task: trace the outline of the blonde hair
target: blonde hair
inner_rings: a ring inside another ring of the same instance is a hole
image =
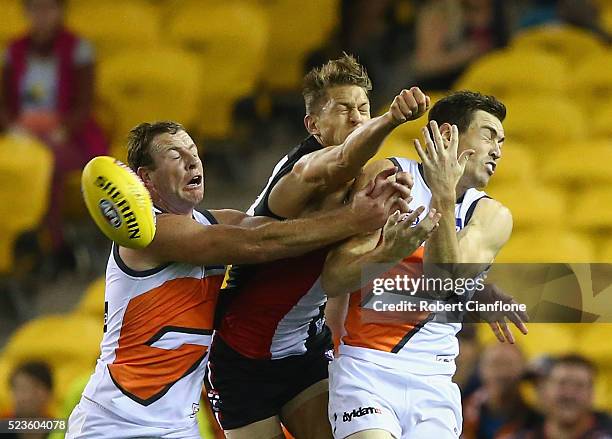
[[[363,66],[351,55],[344,53],[342,57],[330,61],[318,68],[314,68],[305,75],[302,92],[305,104],[307,114],[315,113],[319,111],[326,96],[328,89],[336,86],[349,85],[358,86],[362,88],[368,93],[372,88],[371,81],[364,66]]]

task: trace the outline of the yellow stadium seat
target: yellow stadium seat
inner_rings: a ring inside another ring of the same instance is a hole
[[[187,126],[195,124],[198,116],[198,95],[203,79],[199,63],[192,55],[181,50],[169,48],[160,48],[151,51],[143,50],[129,50],[113,56],[100,66],[98,92],[105,102],[119,115],[116,138],[126,139],[129,130],[139,123],[146,121],[165,120],[175,120]]]
[[[269,0],[264,3],[270,18],[271,23],[269,44],[266,59],[263,79],[266,85],[274,91],[294,91],[300,88],[304,70],[304,63],[308,54],[315,49],[325,44],[338,20],[339,10],[339,0],[311,0],[307,1],[293,0]]]
[[[566,229],[537,229],[525,231],[514,231],[508,243],[500,250],[495,262],[514,263],[564,263],[575,262],[592,263],[595,259],[595,254],[590,240],[583,236],[571,232]]]
[[[558,189],[542,186],[535,181],[530,184],[521,185],[516,182],[508,181],[508,184],[503,184],[493,186],[486,192],[492,197],[500,202],[509,208],[512,214],[515,228],[522,228],[537,227],[545,225],[552,227],[561,225],[565,223],[567,215],[566,204],[567,202],[565,193]],[[500,168],[504,165],[500,161]],[[495,179],[494,175],[491,181]]]
[[[538,50],[562,57],[570,67],[578,66],[585,59],[591,56],[597,56],[603,49],[603,44],[595,37],[593,33],[579,28],[567,25],[545,25],[543,26],[533,27],[522,31],[513,37],[511,45],[514,50]]]
[[[584,59],[573,71],[570,87],[574,92],[573,94],[577,99],[588,115],[596,117],[600,108],[612,100],[612,67],[612,49],[608,49]]]
[[[592,323],[580,336],[578,349],[581,354],[589,358],[603,366],[609,368],[612,361],[612,344],[605,342],[612,339],[612,323]]]
[[[494,174],[486,190],[488,192],[497,187],[520,184],[532,184],[536,178],[536,160],[534,152],[529,146],[509,140],[502,146],[502,155]]]
[[[400,136],[392,134],[386,138],[383,144],[375,156],[369,162],[395,157],[402,157],[414,160],[420,160],[414,148],[413,143]]]
[[[177,12],[169,23],[168,32],[170,40],[176,45],[198,57],[201,63],[203,75],[199,91],[200,103],[200,115],[197,126],[200,132],[210,137],[222,138],[230,135],[233,106],[237,99],[251,95],[263,69],[266,48],[268,43],[268,18],[262,7],[252,3],[242,2],[210,3],[203,7],[200,2],[189,2]]]
[[[610,230],[612,227],[612,187],[608,185],[598,188],[592,188],[588,191],[584,191],[577,196],[573,201],[572,211],[570,213],[571,223],[577,227],[591,231],[598,229]]]
[[[0,137],[0,229],[3,236],[0,240],[0,273],[10,272],[13,263],[12,252],[13,245],[18,235],[26,231],[33,230],[40,224],[47,210],[53,165],[53,157],[47,147],[33,138],[9,135]],[[27,193],[23,194],[26,187]]]
[[[507,116],[503,124],[507,139],[528,144],[537,149],[545,147],[555,147],[561,144],[585,140],[588,133],[584,116],[580,109],[575,102],[567,98],[559,97],[512,97],[504,100],[507,110]]]
[[[99,347],[102,336],[102,322],[87,317],[66,315],[48,315],[29,322],[18,329],[10,338],[2,354],[0,362],[4,362],[9,373],[22,362],[33,360],[47,361],[53,371],[55,387],[54,392],[56,402],[61,401],[70,384],[74,378],[88,371],[93,372],[95,361],[99,354]],[[8,385],[7,381],[0,381],[0,400],[6,400],[8,393]]]
[[[139,0],[126,0],[119,2],[108,0],[92,2],[77,2],[67,9],[67,22],[68,26],[82,36],[91,40],[94,44],[99,57],[105,59],[121,50],[132,49],[146,49],[156,47],[159,41],[159,18],[157,8],[145,1]]]
[[[100,277],[91,283],[87,288],[77,306],[75,310],[75,314],[88,316],[101,321],[104,315],[105,280],[105,277]]]
[[[534,50],[500,50],[484,56],[471,64],[454,85],[455,90],[467,89],[493,95],[501,99],[513,96],[560,96],[565,92],[567,84],[567,69],[564,63],[559,57]]]
[[[598,376],[595,383],[595,407],[599,410],[610,412],[612,411],[612,371],[608,366],[604,369],[598,368]]]
[[[575,352],[577,345],[577,341],[575,336],[569,327],[565,324],[543,323],[527,323],[529,333],[525,336],[512,326],[512,331],[515,337],[517,345],[529,360],[544,355],[549,355],[556,356]],[[497,343],[495,336],[487,325],[483,324],[478,327],[478,338],[484,344]]]
[[[25,18],[21,0],[4,0],[2,4],[2,26],[0,26],[0,47],[4,47],[8,42],[26,31],[27,24]]]
[[[608,139],[612,139],[612,100],[605,103],[600,105],[596,111],[592,114],[593,120],[593,125],[592,127],[594,135],[600,137]]]
[[[612,263],[612,233],[610,237],[602,243],[600,239],[597,239],[597,241],[600,245],[599,246],[599,255],[598,262]]]
[[[597,185],[608,185],[612,183],[612,172],[610,172],[610,163],[612,163],[612,136],[609,140],[605,140],[573,143],[566,146],[557,148],[548,155],[542,164],[540,175],[547,182],[571,188],[576,186]],[[585,159],[588,155],[592,159]]]
[[[561,355],[575,352],[578,344],[574,333],[565,324],[543,323],[533,323],[528,324],[529,334],[518,339],[517,343],[529,359],[545,354],[552,355]]]
[[[612,6],[609,6],[603,10],[601,18],[601,22],[604,29],[606,29],[608,33],[612,33]]]

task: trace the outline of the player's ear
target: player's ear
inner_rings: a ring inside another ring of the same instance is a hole
[[[136,173],[138,176],[142,181],[147,188],[149,188],[152,183],[150,173],[152,172],[146,167],[142,166],[137,169]]]
[[[444,140],[449,141],[450,141],[451,133],[451,124],[447,123],[443,123],[439,128],[441,134]]]
[[[304,124],[306,129],[309,133],[313,135],[320,134],[320,131],[318,127],[318,121],[316,116],[311,114],[307,114],[304,118]]]

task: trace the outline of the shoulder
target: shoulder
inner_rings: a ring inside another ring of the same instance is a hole
[[[494,241],[502,246],[510,237],[513,226],[512,214],[508,208],[498,201],[490,198],[483,198],[478,202],[469,225],[479,228],[484,233],[494,238]]]
[[[512,223],[512,215],[510,210],[499,201],[488,197],[483,197],[485,198],[480,199],[475,209],[474,216],[481,219],[486,219],[486,218],[498,220]]]

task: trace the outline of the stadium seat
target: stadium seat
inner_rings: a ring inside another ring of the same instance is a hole
[[[511,43],[511,47],[515,50],[538,50],[562,57],[570,68],[580,65],[586,58],[599,55],[603,50],[603,45],[591,32],[575,27],[567,25],[544,25],[526,29],[514,36]]]
[[[573,200],[572,209],[570,213],[571,223],[576,227],[590,231],[595,229],[610,230],[612,227],[612,190],[609,184],[599,188],[592,188],[588,191],[583,191]]]
[[[527,145],[509,140],[503,143],[502,154],[494,175],[491,179],[486,191],[490,191],[497,187],[520,184],[530,184],[536,179],[536,160],[534,151]]]
[[[125,0],[120,2],[109,0],[104,0],[93,2],[75,2],[67,11],[67,22],[68,26],[82,36],[92,41],[95,46],[98,58],[105,59],[121,50],[132,49],[136,50],[153,48],[158,45],[160,35],[158,10],[148,2],[141,0]]]
[[[596,117],[600,108],[609,102],[612,98],[612,57],[612,49],[597,53],[583,60],[580,64],[576,66],[572,74],[571,79],[570,87],[574,92],[573,94],[588,115]]]
[[[608,366],[604,369],[598,369],[598,376],[595,382],[595,405],[596,409],[609,412],[612,412],[612,371]]]
[[[522,228],[538,227],[544,225],[552,227],[563,225],[567,222],[566,195],[562,190],[539,185],[537,181],[522,185],[517,181],[508,180],[507,184],[493,185],[487,192],[491,196],[509,208],[512,213],[515,229]],[[500,168],[504,165],[500,161]],[[494,175],[491,181],[495,181]]]
[[[512,326],[512,331],[515,336],[517,346],[520,348],[528,359],[532,359],[544,355],[551,355],[555,356],[574,352],[577,346],[577,342],[576,338],[570,329],[564,324],[542,323],[528,323],[529,334],[525,337]],[[486,323],[478,327],[478,337],[481,342],[485,344],[496,343],[496,338]],[[554,339],[554,343],[550,342]]]
[[[312,0],[308,1],[292,0],[269,0],[264,3],[271,23],[269,44],[265,63],[263,79],[268,88],[274,91],[294,91],[299,89],[304,72],[304,63],[308,54],[315,49],[326,43],[338,19],[339,13],[339,0]]]
[[[607,30],[608,33],[612,33],[612,5],[608,4],[606,8],[602,11],[601,21],[603,28]]]
[[[585,140],[588,136],[585,119],[580,107],[573,101],[568,98],[558,97],[517,97],[505,99],[504,102],[507,108],[507,116],[503,124],[507,139],[528,144],[535,149],[555,148],[561,144]]]
[[[7,135],[0,138],[0,228],[2,235],[0,242],[0,273],[6,273],[11,271],[13,263],[13,246],[17,237],[24,232],[36,229],[41,222],[47,210],[53,165],[53,157],[47,147],[33,138],[27,137]],[[27,188],[27,196],[24,196],[24,188]]]
[[[567,70],[565,64],[559,57],[534,50],[520,50],[500,50],[484,56],[471,64],[454,85],[455,90],[469,89],[496,96],[502,100],[512,96],[560,96],[565,92],[567,83]]]
[[[603,341],[608,341],[612,339],[612,323],[594,323],[589,325],[588,329],[581,334],[579,340],[578,351],[583,355],[593,360],[600,365],[609,369],[612,361],[612,344]]]
[[[595,261],[595,254],[591,242],[585,237],[562,228],[546,228],[523,231],[515,231],[508,242],[502,249],[496,258],[496,262],[513,263],[557,263],[580,262],[589,263]]]
[[[193,55],[177,49],[167,48],[158,48],[152,51],[144,50],[128,50],[109,58],[99,69],[98,93],[118,116],[116,139],[125,139],[130,129],[140,122],[160,120],[175,120],[187,126],[194,125],[198,117],[198,94],[204,77],[201,73],[200,65]]]
[[[589,185],[612,185],[612,172],[610,172],[610,163],[612,163],[612,136],[609,140],[592,141],[590,142],[584,141],[557,148],[552,153],[547,155],[541,166],[539,174],[544,181],[571,189],[577,186],[583,188]],[[588,155],[592,159],[585,159]]]
[[[529,359],[545,354],[552,355],[558,355],[567,354],[575,351],[578,343],[574,334],[565,324],[541,323],[528,323],[529,335],[518,339],[517,343]]]
[[[20,0],[4,0],[2,4],[2,26],[0,26],[0,47],[4,47],[12,39],[26,31],[26,23],[22,6],[23,2]]]
[[[168,26],[168,38],[176,45],[198,57],[201,63],[203,77],[201,83],[199,97],[201,99],[198,123],[199,132],[209,137],[224,138],[230,134],[233,106],[237,99],[251,95],[263,69],[269,33],[268,18],[262,7],[254,3],[238,2],[212,3],[204,7],[198,2],[189,2],[175,13]]]
[[[602,104],[592,113],[593,123],[592,128],[594,136],[596,136],[607,139],[612,139],[612,98],[606,102]]]
[[[415,150],[412,142],[399,135],[393,133],[386,138],[383,144],[375,156],[369,161],[371,162],[392,157],[403,157],[415,160],[420,160]]]
[[[64,392],[68,390],[70,384],[74,378],[88,371],[92,372],[99,353],[99,347],[102,334],[102,323],[88,317],[64,315],[48,315],[31,321],[16,330],[7,343],[0,359],[0,365],[3,361],[9,373],[22,362],[32,360],[46,361],[51,367],[53,372],[55,385],[54,393],[56,401],[62,401]],[[8,393],[7,382],[3,380],[0,384],[0,398]]]
[[[612,233],[609,234],[609,238],[602,243],[599,237],[596,238],[598,243],[600,244],[598,247],[598,262],[612,263]]]
[[[99,320],[103,318],[104,314],[105,281],[105,277],[101,277],[90,283],[85,291],[74,312],[75,314],[87,316]]]

